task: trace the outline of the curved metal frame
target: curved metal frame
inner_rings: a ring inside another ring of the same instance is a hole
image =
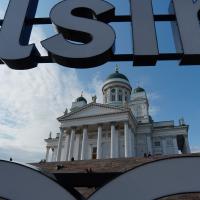
[[[119,200],[123,199],[130,200],[152,200],[178,194],[191,193],[200,193],[200,172],[199,168],[200,164],[200,156],[185,156],[183,157],[178,157],[166,158],[150,162],[139,166],[132,169],[112,180],[100,188],[87,199],[90,200],[108,200],[112,199]],[[23,200],[27,199],[32,200],[38,199],[39,200],[46,199],[53,200],[57,199],[62,200],[66,199],[71,200],[84,200],[85,198],[72,188],[68,186],[67,191],[56,182],[53,178],[48,176],[37,169],[27,165],[5,161],[0,161],[0,196],[5,199],[19,200]]]
[[[59,185],[53,177],[43,173],[42,171],[36,168],[29,165],[24,165],[17,163],[0,160],[0,197],[5,199],[20,200],[43,200],[47,199],[49,200],[53,200],[57,199],[62,200],[68,199],[69,200],[84,200],[84,197],[75,190],[69,187],[65,190],[62,186]]]
[[[193,157],[187,157],[180,157],[163,159],[156,161],[151,162],[137,167],[121,175],[115,179],[111,181],[102,187],[89,197],[89,200],[98,200],[102,199],[107,200],[113,199],[118,200],[124,199],[129,200],[137,199],[135,200],[149,200],[160,199],[160,198],[177,194],[190,193],[195,193],[200,192],[200,172],[199,168],[200,164],[200,157],[191,156]]]

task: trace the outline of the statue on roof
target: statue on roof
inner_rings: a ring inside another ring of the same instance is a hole
[[[47,139],[52,139],[52,132],[49,133],[49,138]]]
[[[97,98],[96,94],[95,96],[92,96],[92,102],[95,103],[96,103]]]

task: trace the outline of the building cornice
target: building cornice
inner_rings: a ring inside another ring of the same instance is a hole
[[[63,121],[68,117],[72,115],[82,111],[92,106],[104,107],[105,108],[115,109],[119,111],[121,110],[122,112],[127,111],[127,108],[123,107],[119,107],[118,105],[118,107],[111,105],[105,104],[95,103],[91,102],[93,103],[90,103],[79,109],[75,111],[71,112],[67,114],[65,114],[62,116],[57,118],[58,121],[61,122]],[[95,116],[94,114],[93,116]],[[89,117],[88,115],[87,117]]]

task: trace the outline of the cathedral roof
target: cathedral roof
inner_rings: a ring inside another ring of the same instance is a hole
[[[138,87],[134,89],[134,93],[145,92],[145,90],[143,88],[139,87]]]
[[[119,73],[119,69],[117,67],[115,73],[110,74],[107,78],[106,81],[112,79],[118,78],[123,79],[129,81],[127,77],[123,74]]]
[[[87,104],[87,100],[82,96],[81,96],[77,98],[76,101],[77,102],[85,101]]]

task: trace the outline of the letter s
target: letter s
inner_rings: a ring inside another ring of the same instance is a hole
[[[110,18],[114,16],[114,7],[109,3],[102,0],[66,0],[59,3],[51,10],[50,17],[52,21],[55,25],[57,29],[60,34],[54,36],[41,42],[43,47],[44,47],[56,62],[64,66],[72,67],[77,68],[85,68],[94,67],[102,64],[108,61],[113,54],[115,38],[115,33],[109,25],[100,21],[108,22]]]

